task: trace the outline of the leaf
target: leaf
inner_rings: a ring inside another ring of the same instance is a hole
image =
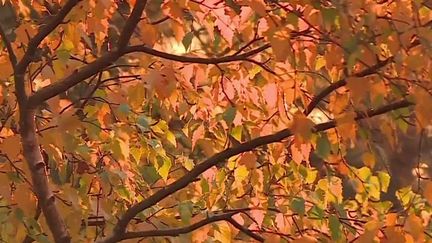
[[[246,168],[251,169],[255,168],[256,166],[257,156],[252,152],[249,152],[242,154],[238,163],[240,164],[238,165],[244,165]]]
[[[362,155],[362,159],[364,164],[365,165],[372,169],[376,166],[375,165],[376,161],[375,156],[374,154],[370,152],[367,152]]]
[[[140,28],[142,35],[143,43],[150,47],[153,47],[157,41],[158,39],[158,32],[156,28],[152,25],[148,24],[144,23],[146,24],[141,24]]]
[[[331,149],[331,145],[327,137],[328,136],[322,135],[318,137],[317,141],[316,152],[321,158],[326,159],[330,153]]]
[[[356,133],[356,126],[357,128],[354,118],[355,120],[356,114],[353,112],[347,112],[337,117],[336,118],[336,128],[338,132],[342,137],[345,140],[350,140],[355,139]]]
[[[339,240],[341,237],[341,225],[339,220],[336,216],[332,215],[330,215],[329,218],[329,226],[332,238],[332,239],[337,240]]]
[[[174,134],[168,130],[165,132],[166,138],[174,147],[177,147],[177,143],[176,138]]]
[[[223,243],[227,242],[231,242],[232,236],[231,229],[228,223],[224,221],[221,221],[216,224],[217,225],[217,229],[214,233],[214,238]]]
[[[20,137],[17,135],[9,137],[5,138],[1,144],[0,142],[0,150],[1,152],[6,154],[10,160],[15,160],[17,157],[21,152],[21,144]]]
[[[390,183],[390,179],[391,179],[389,174],[385,172],[378,172],[378,176],[380,184],[380,187],[382,192],[387,192]]]
[[[297,213],[301,216],[305,214],[305,200],[302,198],[294,198],[291,202],[291,207],[293,211],[293,212]]]
[[[281,62],[286,61],[288,57],[292,56],[292,52],[291,45],[289,39],[290,35],[290,31],[287,29],[282,29],[284,30],[279,30],[271,34],[270,33],[269,39],[273,52],[276,58],[276,61],[280,61]]]
[[[147,183],[152,184],[154,183],[161,178],[161,177],[155,167],[151,166],[145,166],[140,170],[143,178]]]
[[[171,160],[168,158],[164,157],[162,160],[162,165],[157,171],[162,178],[163,179],[166,181],[168,177],[172,164]]]
[[[139,163],[141,159],[142,153],[142,149],[137,147],[133,147],[130,149],[130,153],[136,162]]]
[[[423,191],[423,195],[426,199],[429,204],[432,205],[432,183],[431,181],[427,181]]]
[[[150,70],[150,71],[147,75],[143,76],[143,80],[146,80],[149,84],[150,89],[155,91],[158,94],[159,98],[164,99],[170,97],[176,89],[176,85],[177,81],[174,74],[174,70],[173,69],[169,67],[165,67],[159,72],[155,70]]]
[[[223,119],[229,124],[232,124],[233,120],[234,121],[236,114],[237,111],[235,107],[229,106],[226,110],[222,115]]]
[[[404,229],[412,235],[416,241],[417,242],[423,242],[424,240],[424,235],[423,230],[424,232],[424,227],[422,221],[422,219],[414,214],[410,214],[407,218],[407,220],[404,226]]]
[[[192,214],[193,204],[189,201],[185,202],[183,202],[179,204],[179,210],[181,219],[183,223],[188,224],[190,223],[192,216]]]
[[[351,77],[347,79],[347,87],[349,88],[351,95],[351,97],[356,105],[359,105],[361,101],[365,98],[370,91],[370,83],[368,79],[366,78],[361,78]]]
[[[247,166],[242,165],[240,166],[239,166],[235,169],[234,174],[235,178],[240,182],[246,179],[249,174],[249,172],[247,168],[245,167]]]
[[[314,127],[314,123],[301,112],[298,112],[294,114],[294,117],[293,122],[291,128],[291,129],[294,134],[297,147],[298,146],[301,146],[300,145],[310,141],[312,134],[312,128]]]
[[[182,41],[182,43],[185,48],[185,50],[189,50],[190,47],[193,39],[194,37],[194,33],[192,32],[188,32],[190,33],[187,33],[184,37]]]
[[[263,17],[267,15],[266,9],[266,5],[264,1],[262,0],[251,0],[247,1],[249,6],[260,16]]]

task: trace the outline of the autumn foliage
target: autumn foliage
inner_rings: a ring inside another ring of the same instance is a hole
[[[232,242],[417,242],[432,241],[432,136],[430,127],[432,123],[432,5],[431,1],[385,0],[291,0],[0,0],[0,241],[5,242]]]

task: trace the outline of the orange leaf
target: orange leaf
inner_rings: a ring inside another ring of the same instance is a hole
[[[2,143],[0,143],[0,150],[1,152],[6,154],[9,158],[9,159],[14,160],[20,154],[21,150],[21,146],[20,139],[18,135],[13,135],[15,136],[8,137],[4,139]]]
[[[238,163],[240,164],[238,165],[244,165],[249,169],[255,168],[256,166],[257,156],[252,152],[249,152],[242,154]]]
[[[425,187],[423,191],[423,194],[426,199],[431,206],[432,204],[432,183],[431,181],[427,181]]]
[[[294,114],[293,123],[291,127],[292,132],[293,132],[295,137],[295,141],[296,141],[298,146],[303,143],[308,142],[310,141],[312,134],[312,129],[314,125],[314,123],[301,112],[298,112]]]
[[[361,104],[360,103],[368,93],[370,88],[370,83],[368,79],[364,78],[363,78],[352,77],[347,79],[347,87],[349,88],[353,102],[357,105]]]
[[[423,233],[424,229],[422,221],[422,219],[418,217],[414,214],[410,214],[408,217],[406,222],[404,226],[405,230],[411,234],[414,238],[416,242],[423,242],[424,238],[424,234]]]
[[[346,112],[346,113],[339,115],[341,116],[336,117],[336,128],[340,136],[345,140],[347,140],[354,139],[356,135],[356,125],[355,121],[356,113],[352,112]]]
[[[370,152],[367,152],[362,155],[362,157],[363,163],[370,168],[374,168],[376,161],[375,155],[374,154]]]

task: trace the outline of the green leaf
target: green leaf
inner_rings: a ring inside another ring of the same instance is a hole
[[[155,182],[161,178],[161,177],[158,173],[158,172],[154,166],[145,166],[140,170],[143,178],[147,183],[151,184]]]
[[[16,208],[15,211],[15,216],[19,221],[23,222],[24,217],[24,213],[22,209],[20,208]]]
[[[340,227],[341,225],[339,220],[336,216],[332,215],[330,215],[329,218],[329,226],[332,238],[336,240],[339,240],[341,236],[341,231]]]
[[[192,212],[193,206],[192,202],[188,201],[186,202],[181,202],[179,205],[179,210],[181,219],[183,223],[188,224],[190,223],[190,219],[192,218]]]
[[[142,115],[140,115],[137,120],[137,123],[143,131],[149,131],[150,129],[150,128],[147,117]]]
[[[126,114],[126,115],[130,113],[130,107],[126,104],[120,104],[118,108],[118,110],[122,113]]]
[[[321,12],[325,23],[330,24],[334,24],[338,16],[338,12],[337,9],[333,8],[325,8],[321,9]]]
[[[235,118],[236,112],[236,108],[231,106],[230,107],[229,106],[225,112],[224,112],[222,116],[225,121],[229,124],[231,124]]]
[[[183,37],[182,43],[185,48],[186,51],[190,49],[189,48],[192,42],[194,35],[193,31],[188,33]]]
[[[331,149],[331,145],[326,135],[325,135],[318,137],[317,142],[317,147],[316,154],[321,157],[321,158],[326,159],[330,153]]]
[[[311,217],[315,217],[322,220],[324,217],[324,210],[319,207],[315,205],[314,205],[309,212],[308,212]]]
[[[117,193],[121,198],[126,200],[129,201],[131,197],[129,190],[123,185],[118,185],[120,186],[117,186],[115,190]]]
[[[305,211],[305,200],[302,198],[294,198],[291,203],[291,207],[294,212],[299,214],[300,215],[304,215]]]

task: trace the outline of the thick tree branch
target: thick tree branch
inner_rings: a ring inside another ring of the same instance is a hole
[[[118,240],[135,239],[137,238],[152,237],[169,236],[174,237],[183,234],[189,233],[204,226],[215,222],[224,220],[230,222],[231,217],[239,212],[230,212],[228,213],[218,214],[207,218],[197,222],[188,226],[176,228],[168,229],[161,229],[145,231],[135,232],[127,232]]]
[[[27,68],[40,43],[42,42],[44,38],[50,34],[54,29],[62,23],[64,19],[67,15],[81,0],[68,0],[57,14],[53,16],[47,24],[41,25],[37,34],[30,40],[28,44],[27,49],[23,57],[17,65],[16,73],[23,74]]]
[[[17,63],[17,59],[12,47],[10,40],[7,37],[7,35],[0,23],[0,36],[5,44],[6,48],[8,52],[9,59],[14,70]]]
[[[117,46],[119,50],[127,47],[130,39],[137,25],[141,19],[141,16],[145,8],[147,1],[148,0],[142,0],[140,1],[136,1],[135,5],[128,19],[127,19],[125,24],[120,35]]]
[[[25,88],[25,74],[28,66],[31,62],[36,52],[39,45],[43,40],[47,36],[59,25],[61,24],[66,16],[76,5],[81,0],[68,0],[60,11],[49,20],[47,24],[41,26],[38,32],[28,43],[26,52],[21,60],[14,66],[15,92],[19,106],[20,122],[20,132],[24,156],[31,172],[33,189],[38,199],[38,202],[45,217],[48,226],[53,236],[55,242],[59,242],[66,243],[70,242],[71,238],[60,213],[55,203],[55,197],[50,187],[47,177],[45,163],[41,154],[36,132],[35,117],[35,111],[29,103]]]
[[[62,80],[58,81],[39,90],[29,97],[29,105],[35,107],[39,105],[43,102],[61,93],[66,91],[70,88],[90,77],[96,74],[117,60],[121,55],[119,52],[110,52],[91,63],[82,67],[71,74]]]
[[[127,47],[121,51],[114,51],[104,55],[93,62],[77,70],[67,77],[59,81],[45,87],[37,91],[31,96],[29,98],[29,102],[34,108],[43,102],[65,91],[86,79],[94,75],[104,68],[108,67],[110,65],[123,55],[134,52],[142,52],[162,58],[175,61],[188,63],[214,64],[245,60],[249,57],[258,53],[270,47],[268,44],[263,46],[239,55],[234,55],[216,58],[205,58],[180,56],[159,51],[143,46],[135,46]]]
[[[257,147],[281,141],[293,135],[292,131],[289,129],[284,129],[274,134],[256,138],[241,144],[236,147],[229,148],[214,155],[196,166],[185,175],[176,181],[153,194],[153,195],[129,208],[117,223],[112,235],[104,240],[105,243],[117,242],[125,234],[126,228],[130,221],[138,214],[144,210],[156,204],[165,198],[190,184],[201,174],[211,167],[223,162],[233,156],[246,152],[251,151]],[[369,110],[366,112],[357,113],[356,120],[360,120],[386,113],[393,110],[413,105],[414,104],[406,100],[402,100],[376,109]],[[337,123],[333,120],[325,123],[318,124],[313,127],[313,131],[316,132],[324,131],[335,127]]]

